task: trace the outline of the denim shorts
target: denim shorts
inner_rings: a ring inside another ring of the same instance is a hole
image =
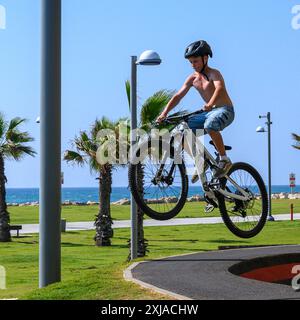
[[[195,133],[197,129],[203,129],[207,132],[212,131],[221,131],[223,130],[232,123],[235,117],[234,107],[222,106],[210,111],[206,111],[200,114],[195,115],[188,120],[188,124],[191,130]]]

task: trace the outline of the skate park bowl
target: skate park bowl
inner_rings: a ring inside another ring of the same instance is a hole
[[[300,253],[295,253],[293,254],[286,254],[270,256],[256,258],[254,259],[248,260],[245,262],[241,262],[229,268],[229,272],[235,275],[248,279],[255,280],[277,284],[283,284],[291,286],[293,278],[300,272]]]

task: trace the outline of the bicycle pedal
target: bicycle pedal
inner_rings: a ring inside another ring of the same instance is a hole
[[[217,189],[220,188],[220,182],[218,181],[216,182],[211,182],[208,184],[209,188],[213,189]]]
[[[208,206],[207,204],[204,211],[206,212],[204,213],[209,213],[213,212],[215,208],[212,204],[208,204]]]

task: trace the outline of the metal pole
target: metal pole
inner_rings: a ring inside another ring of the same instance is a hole
[[[39,259],[39,286],[41,288],[61,280],[60,222],[61,216],[61,0],[42,0],[42,59],[41,118],[41,153],[40,172],[41,176],[40,181],[40,236]]]
[[[131,60],[131,89],[130,98],[131,120],[131,149],[132,151],[136,141],[135,131],[137,127],[137,63],[137,57],[132,55]],[[137,257],[138,241],[137,218],[137,205],[132,195],[131,196],[131,260],[136,259]]]
[[[272,210],[271,187],[271,124],[272,124],[271,120],[271,116],[270,112],[267,113],[267,117],[268,123],[267,121],[268,129],[268,186],[269,204],[269,208],[268,221],[275,221],[274,217],[272,215]]]

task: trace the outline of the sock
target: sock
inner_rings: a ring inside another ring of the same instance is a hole
[[[229,160],[229,157],[228,159],[227,155],[223,156],[220,156],[220,160]]]

